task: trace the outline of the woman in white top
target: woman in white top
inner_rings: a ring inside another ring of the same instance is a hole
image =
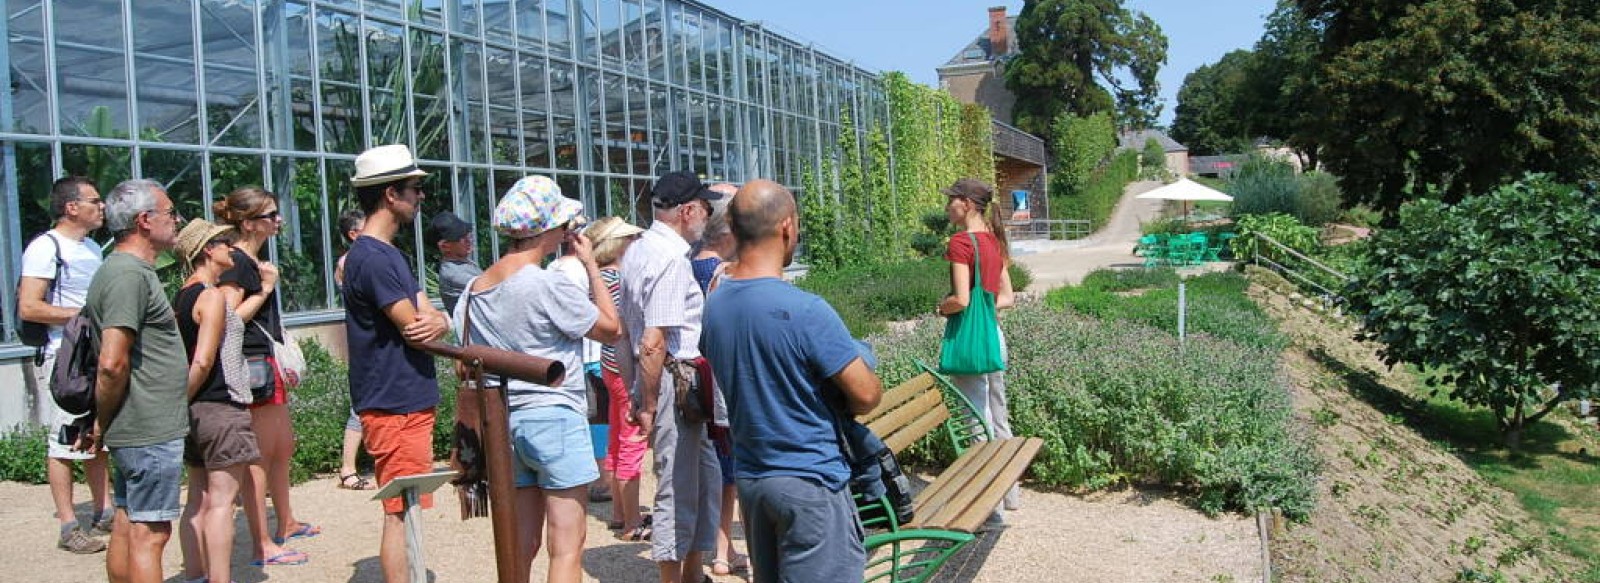
[[[548,387],[511,379],[507,386],[513,454],[514,483],[518,489],[517,513],[520,580],[525,580],[545,537],[549,538],[549,582],[576,582],[582,580],[582,552],[585,536],[587,485],[599,477],[590,442],[583,371],[582,340],[586,338],[607,343],[618,340],[621,321],[592,256],[591,242],[569,228],[583,210],[581,203],[563,196],[553,179],[531,175],[513,185],[494,210],[493,226],[513,241],[503,257],[470,283],[456,307],[455,321],[462,341],[558,360],[567,372],[559,386]],[[590,293],[562,276],[539,267],[545,258],[556,252],[563,242],[568,243],[588,274]]]

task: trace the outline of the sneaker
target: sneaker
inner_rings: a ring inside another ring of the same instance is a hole
[[[77,554],[91,554],[105,551],[107,547],[107,542],[92,537],[83,530],[74,528],[62,536],[58,543],[58,548]]]
[[[91,528],[87,531],[90,536],[100,538],[111,536],[112,526],[112,519],[109,515],[93,524]]]

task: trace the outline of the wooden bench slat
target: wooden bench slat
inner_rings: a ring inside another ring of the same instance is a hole
[[[917,495],[913,504],[915,515],[913,522],[921,527],[934,528],[941,528],[944,520],[936,516],[960,496],[960,491],[967,484],[974,467],[980,466],[992,457],[994,448],[1000,446],[1001,442],[981,442],[960,457]]]
[[[993,510],[1002,500],[1011,487],[1018,481],[1042,445],[1042,440],[1035,438],[1023,440],[1019,447],[1000,457],[1005,461],[987,481],[987,486],[967,506],[966,510],[947,524],[949,529],[971,533],[979,530]]]
[[[937,391],[925,391],[893,410],[865,424],[874,432],[881,437],[898,431],[902,431],[915,424],[918,419],[930,415],[939,417],[941,422],[950,415],[944,406],[942,395]]]
[[[872,425],[875,420],[896,409],[906,402],[925,393],[930,388],[934,387],[935,379],[931,374],[923,373],[884,392],[879,405],[871,411],[863,415],[857,416],[858,421],[864,424]]]
[[[915,502],[916,516],[908,527],[945,529],[971,533],[979,529],[1010,488],[1021,476],[1042,445],[1042,440],[1035,438],[1014,438],[1005,440],[981,442],[960,458],[919,494]]]
[[[939,407],[918,418],[908,425],[897,428],[891,434],[878,433],[888,447],[897,454],[902,452],[924,436],[938,427],[948,418],[948,412],[943,407]]]

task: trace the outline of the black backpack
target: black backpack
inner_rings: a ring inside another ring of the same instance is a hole
[[[62,340],[56,354],[56,359],[50,382],[53,400],[61,410],[71,415],[78,416],[93,412],[95,408],[95,389],[100,343],[99,331],[84,309],[64,323]]]
[[[38,355],[41,363],[43,354],[42,348],[48,343],[50,325],[41,323],[23,320],[20,314],[20,298],[15,311],[16,316],[15,329],[20,341],[25,345],[40,348]],[[47,233],[37,236],[49,239],[53,244],[55,251],[55,277],[50,281],[46,296],[46,301],[53,301],[52,296],[55,294],[66,265],[62,256],[60,242]]]

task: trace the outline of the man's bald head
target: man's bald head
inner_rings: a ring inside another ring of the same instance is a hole
[[[796,206],[793,194],[780,184],[769,180],[758,179],[747,183],[739,189],[729,208],[729,218],[736,241],[741,245],[753,244],[778,236],[780,223],[785,219],[795,216]]]

